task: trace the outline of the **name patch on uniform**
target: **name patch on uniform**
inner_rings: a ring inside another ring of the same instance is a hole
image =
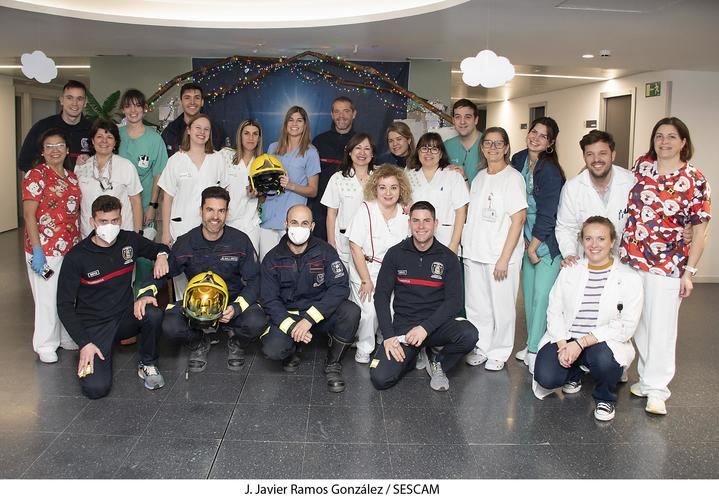
[[[325,277],[324,273],[317,273],[315,277],[313,285],[313,287],[320,287],[324,282]]]
[[[131,262],[133,258],[133,250],[132,246],[126,246],[122,248],[122,257],[125,261],[125,264],[129,264],[129,262]]]
[[[442,279],[443,277],[444,270],[444,266],[442,263],[438,262],[433,262],[431,266],[431,271],[432,273],[431,278],[438,279]]]
[[[339,278],[345,274],[343,265],[342,265],[341,261],[336,261],[331,264],[332,273],[333,272],[335,276],[335,278]]]
[[[88,278],[92,278],[100,275],[100,271],[99,270],[96,270],[92,271],[87,274]]]
[[[238,262],[239,260],[239,256],[238,256],[225,255],[220,257],[220,261],[229,262]]]
[[[398,271],[397,269],[397,275],[402,276],[406,276],[408,272],[408,271],[403,269],[399,269]]]

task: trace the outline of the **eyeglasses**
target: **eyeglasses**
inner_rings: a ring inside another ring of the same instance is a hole
[[[44,147],[45,150],[60,149],[62,149],[66,147],[66,144],[64,143],[57,143],[55,144],[45,144]]]
[[[488,149],[500,149],[504,147],[506,143],[502,140],[498,140],[494,141],[490,140],[483,140],[482,143],[483,147],[487,148]]]
[[[429,147],[427,146],[423,146],[419,148],[419,152],[427,154],[425,153],[437,154],[440,152],[440,148],[439,148],[435,146]]]
[[[542,139],[540,140],[548,141],[548,137],[546,134],[542,134],[537,131],[538,130],[532,129],[529,133],[528,135],[532,137]]]

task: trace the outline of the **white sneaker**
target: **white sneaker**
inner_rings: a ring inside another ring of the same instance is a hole
[[[608,421],[612,420],[615,416],[615,406],[613,402],[598,402],[595,409],[594,414],[595,419],[602,421]]]
[[[635,396],[637,397],[644,398],[648,396],[641,391],[640,383],[638,382],[633,384],[630,387],[630,393]]]
[[[57,363],[58,361],[58,356],[56,352],[52,351],[47,351],[49,352],[44,352],[38,353],[39,358],[41,362],[48,364]]]
[[[528,352],[525,358],[525,363],[527,366],[530,374],[534,375],[534,371],[537,354],[535,353]]]
[[[490,359],[486,361],[485,366],[485,370],[492,371],[499,371],[503,369],[505,364],[504,362],[498,360]]]
[[[356,353],[354,358],[357,363],[364,364],[368,364],[370,361],[370,353],[365,353],[358,349]]]
[[[647,403],[645,409],[646,412],[658,415],[666,415],[667,413],[665,402],[657,397],[648,396]]]
[[[478,348],[475,347],[470,353],[465,356],[465,361],[467,365],[474,366],[478,366],[484,363],[488,360],[487,356]]]
[[[416,359],[415,369],[418,370],[424,370],[427,366],[428,362],[428,358],[424,347],[423,346],[420,350]]]
[[[517,360],[524,361],[526,356],[528,352],[528,346],[525,346],[524,348],[516,353],[515,352],[515,357]]]
[[[427,364],[426,369],[431,378],[430,382],[430,386],[433,390],[438,391],[447,391],[449,388],[449,383],[448,379],[441,366],[441,363],[435,361]]]

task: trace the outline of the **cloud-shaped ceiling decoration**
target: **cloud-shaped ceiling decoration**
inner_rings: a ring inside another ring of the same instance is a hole
[[[45,53],[39,50],[30,53],[26,53],[21,56],[22,72],[28,78],[35,79],[41,83],[48,83],[57,77],[58,72],[54,61],[46,56]]]
[[[511,80],[515,75],[514,67],[506,57],[500,56],[490,50],[483,50],[474,57],[469,57],[462,60],[460,67],[464,83],[473,87],[480,85],[487,88],[491,88],[500,86]]]

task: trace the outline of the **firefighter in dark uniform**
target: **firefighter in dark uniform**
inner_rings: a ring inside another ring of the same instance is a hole
[[[437,391],[449,390],[449,382],[446,374],[464,355],[472,350],[478,339],[478,331],[468,320],[456,317],[463,304],[463,295],[459,261],[454,253],[434,238],[434,232],[437,226],[435,208],[427,201],[418,201],[410,208],[410,227],[412,236],[389,249],[385,255],[379,273],[374,295],[374,302],[380,329],[384,338],[383,344],[378,347],[370,363],[371,382],[378,389],[385,389],[394,385],[408,372],[414,369],[418,352],[427,348],[442,346],[442,350],[436,353],[431,350],[425,367],[430,377],[430,387]],[[394,318],[390,311],[390,300],[393,293]]]
[[[202,191],[201,208],[202,224],[178,238],[172,248],[169,262],[170,276],[176,276],[183,272],[189,280],[199,274],[211,272],[219,276],[227,285],[230,302],[219,321],[222,327],[228,334],[228,352],[227,367],[231,370],[241,370],[245,360],[245,349],[253,341],[259,338],[266,326],[266,316],[257,302],[259,291],[259,263],[256,252],[248,236],[239,230],[225,225],[230,196],[225,188],[213,186]],[[190,341],[189,371],[200,372],[206,368],[210,342],[209,338],[187,320],[182,311],[182,300],[168,305],[162,324],[163,334],[168,337]],[[158,282],[151,282],[140,289],[138,297],[151,297],[157,294]]]
[[[295,205],[288,210],[286,221],[287,233],[280,241],[264,258],[261,269],[261,303],[271,319],[268,333],[262,337],[263,353],[272,360],[282,360],[285,372],[295,372],[301,363],[297,348],[298,343],[309,343],[315,333],[327,334],[328,340],[328,351],[324,370],[329,392],[342,392],[345,386],[341,363],[343,357],[355,338],[360,318],[360,308],[348,300],[350,288],[347,273],[334,248],[318,238],[311,235],[314,225],[310,209],[303,205]]]

